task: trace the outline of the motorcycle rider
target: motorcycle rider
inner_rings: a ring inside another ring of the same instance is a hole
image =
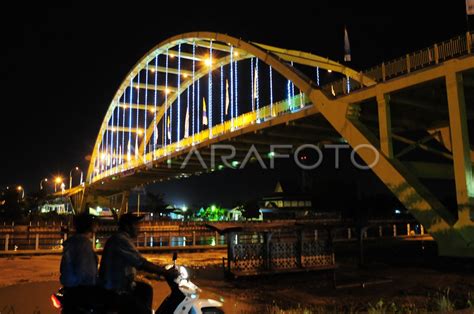
[[[64,288],[64,294],[68,299],[68,304],[74,307],[85,302],[94,302],[98,295],[98,287],[96,286],[98,277],[98,259],[93,249],[92,236],[97,229],[97,224],[94,216],[87,213],[83,213],[75,216],[73,222],[75,229],[75,234],[68,238],[63,244],[63,250],[60,267],[60,281]]]
[[[138,251],[132,241],[138,234],[138,222],[144,217],[129,213],[125,213],[119,219],[119,227],[118,232],[110,237],[106,242],[102,256],[99,273],[100,282],[104,288],[115,293],[116,297],[115,299],[123,313],[151,313],[153,294],[153,288],[148,284],[135,280],[137,269],[156,274],[166,276],[175,276],[176,269],[168,270],[163,267],[154,264],[146,260]]]

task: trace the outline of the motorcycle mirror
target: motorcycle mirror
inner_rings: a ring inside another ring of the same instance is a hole
[[[177,259],[177,252],[174,252],[173,255],[173,261],[176,261]]]

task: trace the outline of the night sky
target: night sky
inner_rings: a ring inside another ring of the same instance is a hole
[[[85,159],[91,152],[103,117],[114,94],[121,81],[139,58],[160,41],[179,33],[199,30],[225,33],[248,40],[311,52],[338,61],[343,60],[343,28],[348,25],[353,61],[351,66],[356,69],[363,69],[465,32],[465,0],[430,1],[346,1],[314,1],[312,5],[298,5],[293,0],[284,6],[272,5],[272,11],[262,11],[238,2],[240,9],[228,9],[229,2],[206,8],[197,2],[192,5],[180,1],[175,7],[140,5],[136,2],[126,6],[120,4],[114,5],[114,9],[93,7],[43,8],[26,7],[2,10],[0,17],[1,48],[0,87],[0,126],[1,150],[0,187],[11,184],[23,184],[27,192],[38,189],[40,179],[60,173],[65,177],[76,164],[86,171],[88,163]],[[232,198],[220,186],[230,177],[225,172],[216,176],[205,176],[154,188],[168,194],[171,201],[196,201],[199,190],[196,186],[207,187],[208,192],[203,198],[216,198],[215,193],[224,201]],[[278,173],[259,174],[250,181],[251,170],[236,176],[231,186],[233,196],[237,192],[256,194],[273,189],[273,182],[279,178]],[[256,190],[252,185],[265,187]]]

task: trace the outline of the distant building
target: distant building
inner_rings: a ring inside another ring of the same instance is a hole
[[[72,204],[68,198],[58,197],[59,198],[52,199],[39,206],[39,211],[42,213],[46,213],[55,212],[58,214],[72,214],[73,212]]]
[[[261,209],[264,219],[289,219],[309,217],[314,216],[314,213],[312,205],[312,198],[310,194],[301,192],[296,185],[282,184],[281,182],[277,182],[274,192],[271,194],[262,198]]]
[[[68,214],[69,212],[67,209],[67,204],[49,204],[47,203],[40,206],[40,212],[43,213],[55,212],[59,214]]]

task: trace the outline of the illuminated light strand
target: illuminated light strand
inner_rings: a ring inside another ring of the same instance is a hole
[[[137,106],[136,113],[136,133],[134,146],[136,149],[138,141],[139,137],[139,111]],[[136,103],[139,104],[140,104],[140,92],[139,88],[140,84],[140,75],[141,73],[139,69],[137,76],[138,76],[137,95],[137,99]],[[138,159],[139,153],[135,148],[135,159]],[[132,105],[132,102],[129,104]]]
[[[133,103],[133,78],[130,79],[129,98],[129,139],[127,145],[127,161],[130,161],[131,159],[131,136],[132,130],[131,132],[132,126],[132,108],[131,104]]]
[[[316,74],[317,86],[320,86],[320,74],[319,67],[317,67],[316,70]]]
[[[250,81],[251,87],[251,98],[252,112],[256,111],[255,110],[255,86],[254,69],[254,59],[252,56],[251,61],[251,66],[250,64],[251,70],[251,83]]]
[[[259,60],[260,59],[256,58],[255,67],[255,91],[256,105],[257,117],[257,121],[258,123],[260,119],[259,108]]]
[[[220,99],[221,105],[220,112],[220,116],[221,124],[223,124],[224,120],[224,78],[223,71],[223,67],[221,64],[220,71],[220,93],[221,91]]]
[[[119,126],[120,124],[120,110],[119,101],[118,99],[116,104],[117,112],[116,125]],[[117,130],[116,134],[115,139],[116,137],[116,146],[115,148],[117,152],[117,157],[121,157],[119,155],[118,147],[119,149],[119,133]],[[116,169],[115,173],[117,173],[117,171],[119,163],[119,158],[116,158],[116,166],[118,166],[114,169]]]
[[[235,93],[234,91],[235,100],[234,105],[235,103],[235,111],[234,111],[236,118],[238,115],[238,78],[238,63],[236,59],[234,62],[234,66],[235,86]]]
[[[168,88],[168,71],[169,59],[168,48],[166,51],[165,74],[165,97],[164,108],[165,118],[164,122],[165,128],[164,126],[165,133],[164,131],[165,134],[163,135],[165,139],[164,142],[165,149],[165,153],[166,155],[166,150],[168,139],[168,107],[167,109],[168,101],[168,92],[167,94]]]
[[[295,104],[295,89],[294,84],[291,80],[291,103],[292,109],[294,108]],[[291,61],[291,65],[293,68],[293,61]]]
[[[104,163],[105,167],[104,172],[107,173],[108,167],[108,159],[109,141],[109,123],[107,123],[107,127],[106,131],[104,135],[105,139],[105,156]],[[110,122],[109,120],[108,122]]]
[[[291,109],[291,89],[290,91],[291,85],[290,80],[288,80],[287,83],[287,95],[288,109]]]
[[[231,130],[235,129],[234,128],[234,82],[233,67],[234,69],[233,54],[233,46],[231,46],[230,53],[230,78],[231,84],[230,88],[231,92],[230,98],[231,116]]]
[[[123,116],[122,123],[122,139],[121,154],[121,158],[122,172],[124,169],[124,164],[125,138],[125,124],[126,112],[126,108],[123,108],[122,111]],[[125,91],[124,94],[122,96],[123,100],[126,100],[126,96]]]
[[[146,89],[145,92],[145,98],[144,103],[145,107],[144,108],[144,132],[142,141],[143,145],[143,162],[146,163],[146,157],[147,149],[146,145],[147,133],[147,122],[148,110],[147,106],[148,100],[148,89]],[[145,70],[145,80],[146,84],[148,84],[149,78],[149,66],[148,62],[147,62]]]
[[[196,115],[197,123],[197,133],[201,132],[200,131],[200,79],[198,79],[197,82],[197,117]]]
[[[157,127],[158,121],[156,120],[157,102],[157,85],[158,71],[154,72],[154,115],[153,119],[154,123],[153,135],[154,133],[153,150],[153,158],[155,161],[156,157],[156,146],[158,134],[157,133]],[[159,68],[158,67],[158,53],[155,58],[155,69]]]
[[[347,93],[350,93],[351,86],[350,85],[350,77],[348,76],[346,76],[347,91]]]
[[[102,158],[101,160],[102,154],[102,141],[99,145],[99,149],[98,164],[98,174],[97,172],[98,176],[101,172],[102,168]]]
[[[299,89],[300,95],[300,108],[303,108],[304,107],[304,103],[303,101],[304,97],[304,93],[300,90]]]
[[[209,64],[208,79],[208,106],[206,114],[208,115],[208,122],[209,136],[211,139],[212,135],[212,102],[213,98],[212,91],[213,84],[212,79],[212,65],[213,61],[212,54],[212,40],[210,41],[209,56],[209,60],[210,66]]]
[[[194,145],[195,125],[195,51],[196,45],[195,47],[195,43],[193,40],[193,47],[192,52],[193,56],[192,67],[192,111],[192,142]]]
[[[110,171],[113,167],[113,160],[114,138],[115,117],[114,111],[115,113],[115,107],[112,111],[111,120],[111,128],[112,126],[110,133],[110,142],[109,153],[111,157],[110,158]]]
[[[169,131],[169,143],[172,144],[173,126],[173,103],[172,101],[169,105],[169,117],[170,123],[168,133]],[[169,94],[169,90],[167,85],[166,89],[165,94]],[[168,72],[168,64],[166,67]],[[174,55],[173,56],[174,58]]]
[[[186,89],[187,93],[186,98],[187,99],[186,104],[185,122],[185,127],[184,132],[185,132],[184,136],[187,137],[189,137],[189,129],[190,131],[189,122],[190,122],[189,117],[190,96],[190,88],[188,88]],[[187,130],[187,135],[186,132],[186,128]]]
[[[179,146],[180,134],[180,128],[181,124],[180,120],[181,104],[181,96],[179,92],[180,91],[181,81],[181,44],[179,44],[178,47],[178,77],[177,88],[178,92],[177,103],[177,137],[176,139]]]
[[[272,68],[273,67],[269,66],[269,72],[270,90],[270,116],[273,117],[273,79]]]

